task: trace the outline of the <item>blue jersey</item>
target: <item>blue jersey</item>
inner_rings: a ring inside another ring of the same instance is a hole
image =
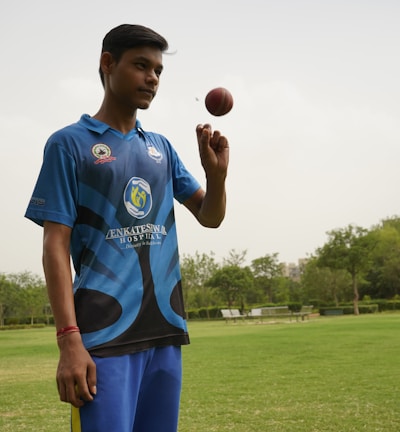
[[[63,224],[72,228],[71,243],[71,255],[75,271],[74,290],[76,316],[85,346],[92,354],[102,356],[116,355],[140,351],[154,346],[181,345],[189,342],[184,314],[174,209],[174,198],[182,203],[200,188],[199,184],[185,168],[172,146],[163,136],[143,131],[139,122],[131,132],[125,135],[84,114],[80,121],[57,132],[50,137],[45,147],[43,164],[25,216],[42,226],[45,220]]]

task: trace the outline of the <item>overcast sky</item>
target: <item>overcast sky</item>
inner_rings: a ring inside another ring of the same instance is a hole
[[[94,114],[101,103],[103,92],[97,72],[102,38],[111,28],[123,23],[144,24],[161,33],[168,41],[175,55],[165,56],[160,90],[150,109],[137,113],[144,129],[161,133],[171,141],[186,165],[204,186],[204,176],[200,163],[195,136],[195,124],[209,122],[230,139],[231,161],[227,184],[228,202],[226,220],[219,230],[204,229],[177,203],[178,230],[181,254],[214,252],[218,260],[228,256],[230,250],[247,251],[247,261],[276,252],[282,262],[294,262],[315,252],[327,240],[326,231],[353,224],[369,228],[385,218],[399,214],[400,154],[400,2],[396,0],[208,0],[96,1],[70,0],[66,2],[40,0],[2,1],[0,16],[1,88],[0,120],[2,159],[0,175],[2,189],[1,220],[2,228],[0,273],[28,271],[41,275],[41,249],[42,229],[23,217],[41,164],[44,145],[49,135],[59,128],[78,120],[82,113]],[[232,91],[235,101],[234,109],[224,117],[212,117],[204,108],[204,98],[208,90],[222,85]]]

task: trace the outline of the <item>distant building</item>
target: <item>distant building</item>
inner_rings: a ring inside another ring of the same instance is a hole
[[[302,274],[305,266],[308,260],[307,258],[300,258],[302,259],[298,259],[298,263],[281,263],[282,267],[282,273],[284,277],[287,277],[295,281],[299,281]]]

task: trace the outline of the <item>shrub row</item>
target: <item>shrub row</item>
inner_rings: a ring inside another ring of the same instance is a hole
[[[393,311],[400,310],[400,301],[398,300],[386,300],[382,299],[384,300],[374,300],[373,303],[378,305],[379,309],[379,311]]]
[[[31,318],[29,317],[7,317],[5,318],[4,319],[4,325],[8,326],[25,325],[30,325],[31,323]],[[34,324],[42,324],[46,325],[50,324],[54,324],[54,321],[53,316],[41,316],[33,318]]]
[[[374,302],[359,302],[359,310],[360,314],[365,314],[386,311],[400,311],[400,301],[396,300],[374,300]],[[206,307],[194,309],[187,309],[187,318],[192,320],[201,319],[217,319],[223,317],[220,310],[228,307],[224,305],[222,306],[214,306],[206,308]],[[314,307],[322,315],[326,315],[326,311],[337,311],[341,314],[354,314],[354,309],[353,304],[345,304],[338,306],[325,304],[324,306]],[[274,304],[270,303],[254,306],[255,307],[270,307],[287,305],[292,312],[296,312],[301,311],[302,303],[296,302],[298,303]]]
[[[400,300],[375,299],[368,301],[359,301],[359,307],[366,305],[378,305],[379,312],[386,311],[396,311],[400,310]],[[338,307],[341,309],[344,307],[352,307],[353,303],[343,303],[338,306],[333,303],[322,302],[317,299],[309,300],[309,304],[314,305],[314,308],[317,309],[327,308],[332,309]]]
[[[319,308],[319,312],[322,316],[326,315],[341,314],[354,314],[354,306],[344,305],[343,306],[321,307]],[[379,307],[378,304],[359,304],[359,314],[375,313],[379,311]]]
[[[228,307],[225,305],[221,306],[217,306],[205,307],[193,309],[189,309],[186,311],[188,319],[215,319],[222,318],[221,309],[225,309]],[[302,304],[297,302],[295,303],[290,303],[280,304],[268,303],[260,305],[254,306],[252,307],[262,308],[260,307],[288,306],[292,312],[298,312],[301,310]],[[248,308],[241,312],[247,313],[252,308]],[[236,306],[232,306],[232,308],[241,310]]]
[[[26,324],[17,324],[15,325],[8,325],[0,326],[0,331],[7,330],[15,330],[31,328],[43,328],[47,326],[44,324],[32,324],[34,325]]]
[[[359,302],[359,309],[360,313],[372,313],[386,311],[400,311],[400,300],[373,300],[373,303],[365,302]],[[188,309],[187,312],[187,318],[192,320],[199,319],[217,319],[223,317],[220,310],[228,307],[224,305],[222,306],[216,306]],[[315,300],[308,303],[314,305],[315,311],[319,310],[320,314],[324,316],[324,311],[329,310],[339,310],[343,311],[343,314],[354,314],[353,304],[345,304],[338,307],[334,305],[324,304],[317,305],[319,301]],[[15,317],[4,318],[4,326],[30,325],[31,319],[28,317],[19,318]],[[263,307],[286,306],[293,312],[301,311],[302,303],[298,302],[290,302],[292,303],[280,304],[267,303],[260,305],[255,305],[252,307]],[[54,325],[54,320],[52,316],[42,316],[34,318],[34,324],[47,324]]]
[[[227,308],[225,307],[212,306],[207,308],[205,307],[193,309],[189,309],[185,312],[187,312],[187,318],[192,320],[199,319],[214,319],[222,317],[222,315],[220,309]]]

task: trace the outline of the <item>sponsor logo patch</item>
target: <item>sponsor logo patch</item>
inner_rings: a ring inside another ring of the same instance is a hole
[[[151,189],[149,183],[143,179],[138,177],[132,177],[129,181],[125,188],[124,193],[124,203],[127,210],[130,215],[138,219],[142,219],[148,215],[152,207],[152,198]]]
[[[111,150],[109,146],[103,143],[98,143],[93,146],[91,151],[93,155],[96,159],[95,164],[102,164],[116,160],[116,158],[112,156],[111,155]]]

